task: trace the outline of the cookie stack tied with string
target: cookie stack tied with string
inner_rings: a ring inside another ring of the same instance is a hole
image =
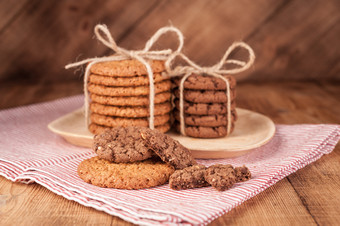
[[[202,74],[198,74],[192,73],[184,83],[183,100],[184,98],[184,113],[185,131],[188,136],[203,138],[213,138],[227,136],[227,106],[226,83],[221,79]],[[237,119],[236,105],[235,101],[236,93],[236,80],[231,76],[226,76],[230,84],[231,112],[231,132],[234,127],[234,123]],[[179,86],[181,79],[179,78],[173,79],[174,83],[175,107],[174,114],[178,131],[180,131],[179,124],[180,126],[180,100]]]
[[[236,79],[230,74],[235,74],[247,69],[253,64],[255,57],[253,50],[246,44],[242,42],[238,42],[231,45],[219,63],[211,67],[201,67],[193,62],[183,54],[179,53],[175,56],[171,56],[166,64],[167,69],[173,78],[174,89],[173,91],[175,98],[175,109],[174,114],[176,121],[176,128],[181,134],[198,138],[218,138],[228,136],[233,130],[237,119],[236,104],[235,100],[236,96]],[[243,48],[247,50],[249,54],[249,60],[245,62],[228,58],[231,52],[237,48]],[[171,66],[174,60],[177,56],[182,58],[190,66],[178,66],[172,70]],[[233,64],[239,67],[232,69],[223,69],[225,64]]]
[[[159,30],[147,41],[144,50],[127,50],[117,46],[108,29],[105,25],[96,25],[94,31],[98,40],[116,53],[114,55],[101,57],[91,58],[67,65],[66,69],[87,64],[84,77],[84,93],[85,99],[84,106],[86,122],[90,131],[95,134],[99,134],[108,128],[134,126],[147,127],[165,132],[169,130],[171,126],[170,114],[172,111],[172,106],[170,102],[171,94],[171,82],[165,70],[164,62],[172,55],[179,53],[183,46],[183,35],[177,28],[171,27],[164,27]],[[150,50],[159,37],[170,32],[174,32],[177,36],[179,42],[178,47],[174,52],[170,49],[160,50]]]
[[[91,101],[90,106],[91,113],[90,114],[91,123],[88,128],[92,133],[97,134],[101,132],[105,129],[111,127],[124,126],[140,126],[149,127],[148,117],[150,116],[149,107],[149,98],[150,92],[149,81],[146,70],[143,64],[136,60],[123,60],[121,61],[114,61],[104,62],[93,65],[90,69],[91,73],[89,77],[88,89]],[[171,82],[164,70],[164,61],[149,61],[153,73],[155,98],[154,99],[154,124],[155,128],[163,132],[169,131],[170,127],[170,114],[172,107],[170,102],[171,92]]]

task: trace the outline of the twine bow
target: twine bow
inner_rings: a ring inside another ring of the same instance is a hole
[[[231,108],[230,87],[229,80],[222,75],[239,73],[246,70],[251,67],[254,62],[255,58],[254,52],[250,46],[243,42],[235,42],[229,47],[220,61],[216,64],[210,67],[202,67],[196,64],[181,52],[171,55],[165,64],[166,69],[171,76],[179,76],[184,74],[180,82],[179,89],[180,96],[179,100],[180,114],[180,131],[182,135],[186,135],[185,131],[184,110],[184,100],[183,95],[184,87],[184,83],[188,77],[194,73],[202,74],[206,74],[214,77],[222,79],[226,84],[227,108],[227,135],[230,134],[231,126]],[[249,58],[247,62],[232,59],[228,59],[230,55],[236,48],[243,48],[247,50],[249,55]],[[178,66],[172,69],[172,65],[176,57],[180,57],[190,66]],[[224,64],[233,64],[239,66],[233,69],[223,69]]]
[[[109,48],[113,50],[115,54],[110,56],[98,57],[86,59],[84,60],[66,65],[65,68],[67,69],[80,66],[89,63],[86,68],[84,76],[84,92],[85,100],[84,104],[86,124],[89,125],[89,95],[87,90],[88,84],[88,78],[90,73],[90,69],[94,64],[102,62],[113,61],[125,60],[130,59],[135,59],[142,63],[146,68],[149,80],[150,87],[149,100],[149,109],[150,113],[149,122],[149,127],[154,130],[154,100],[155,94],[153,78],[153,72],[151,67],[147,60],[166,60],[174,54],[178,54],[181,50],[183,46],[183,34],[177,28],[173,27],[165,27],[161,28],[147,41],[143,50],[139,50],[133,51],[127,50],[118,46],[115,41],[112,37],[106,25],[101,25],[99,24],[95,26],[94,31],[97,39]],[[179,43],[177,49],[174,51],[170,49],[151,51],[150,50],[153,45],[160,37],[169,32],[173,32],[177,35]]]

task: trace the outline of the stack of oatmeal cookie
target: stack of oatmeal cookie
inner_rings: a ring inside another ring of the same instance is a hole
[[[227,136],[227,105],[226,82],[221,79],[206,75],[198,74],[193,74],[188,77],[184,83],[184,90],[183,94],[184,104],[184,109],[185,132],[187,136],[202,138],[215,138]],[[236,94],[236,80],[231,76],[226,76],[230,85],[231,107],[231,132],[234,127],[234,123],[237,119],[236,106],[235,100]],[[179,99],[180,95],[178,87],[180,86],[181,77],[173,79],[175,100],[175,109],[174,114],[176,121],[176,127],[179,132],[180,129]]]
[[[149,109],[149,95],[150,89],[149,84],[149,80],[145,66],[140,62],[136,60],[124,60],[120,61],[114,61],[98,63],[93,65],[90,70],[90,74],[88,84],[88,90],[91,99],[90,108],[90,115],[91,123],[88,128],[93,134],[98,134],[108,128],[120,126],[136,126],[149,127],[149,122],[148,117],[150,116]],[[154,115],[155,115],[154,122],[155,128],[163,132],[169,131],[170,127],[170,113],[172,110],[172,106],[170,102],[171,94],[171,82],[164,71],[164,61],[149,61],[151,67],[154,73],[155,100]]]

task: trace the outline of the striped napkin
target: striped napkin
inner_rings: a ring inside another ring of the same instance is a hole
[[[57,194],[86,206],[94,208],[136,224],[149,225],[154,224],[175,225],[180,224],[197,225],[206,224],[259,193],[283,178],[332,151],[340,138],[340,125],[277,125],[277,132],[273,139],[266,145],[251,152],[244,156],[230,159],[208,160],[198,160],[198,162],[207,166],[218,163],[239,166],[246,165],[252,173],[253,178],[247,182],[237,183],[232,189],[222,192],[217,191],[211,187],[179,191],[172,190],[166,185],[148,189],[136,190],[125,190],[102,188],[83,182],[77,175],[77,166],[83,160],[95,156],[91,149],[73,146],[47,129],[47,124],[53,120],[82,106],[83,99],[81,95],[50,102],[0,111],[0,175],[12,181],[19,181],[25,183],[36,182]]]

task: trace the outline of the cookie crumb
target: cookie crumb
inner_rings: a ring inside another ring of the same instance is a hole
[[[241,181],[243,182],[249,180],[251,177],[251,173],[247,167],[245,166],[241,166],[243,167],[235,167],[235,172],[236,180],[237,182],[241,182]]]
[[[204,176],[205,180],[212,186],[219,191],[224,191],[232,187],[236,182],[235,170],[234,169],[232,165],[228,164],[228,165],[217,164],[209,167],[207,169]]]

